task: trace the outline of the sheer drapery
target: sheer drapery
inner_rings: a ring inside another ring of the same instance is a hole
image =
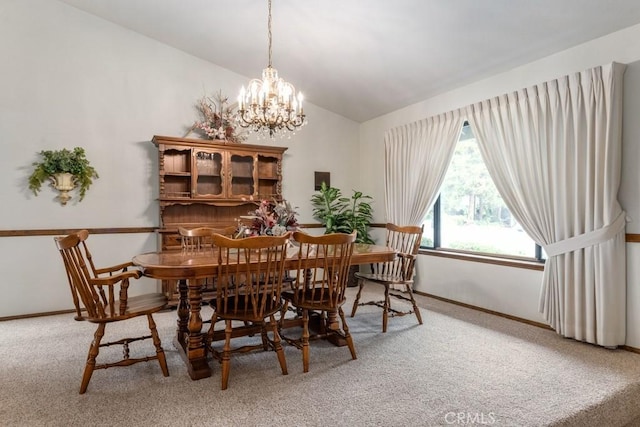
[[[551,326],[561,335],[604,346],[617,346],[625,343],[626,315],[625,217],[617,198],[621,172],[622,75],[625,67],[619,63],[588,70],[466,107],[467,118],[472,126],[489,172],[509,209],[528,234],[545,249],[549,258],[545,266],[540,304],[540,310]]]
[[[386,216],[387,221],[399,225],[421,225],[442,183],[459,137],[463,122],[460,111],[454,111],[425,119],[389,130],[385,134],[385,172],[384,176]]]

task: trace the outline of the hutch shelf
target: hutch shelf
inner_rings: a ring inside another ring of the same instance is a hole
[[[159,209],[160,213],[159,244],[161,251],[180,248],[180,240],[177,227],[192,227],[205,226],[218,227],[237,224],[239,217],[256,208],[254,201],[267,200],[282,200],[282,159],[287,147],[279,147],[233,143],[225,141],[182,138],[163,136],[154,136],[152,142],[158,148],[159,182]],[[171,305],[177,305],[176,281],[163,281],[163,291],[167,294]]]

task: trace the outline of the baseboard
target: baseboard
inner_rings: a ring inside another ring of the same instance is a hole
[[[0,321],[4,321],[21,319],[41,317],[54,315],[63,314],[75,313],[77,311],[74,309],[66,309],[68,310],[51,311],[49,312],[35,313],[19,315],[12,316],[0,317]]]
[[[475,310],[516,321],[538,327],[549,330],[553,330],[549,325],[514,316],[472,305],[442,297],[414,290],[414,293],[426,297],[435,299],[452,304]],[[630,346],[622,345],[617,348],[628,351],[640,354],[640,349]]]

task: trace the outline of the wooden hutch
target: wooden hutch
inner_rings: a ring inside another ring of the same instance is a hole
[[[254,201],[267,200],[282,200],[282,160],[286,147],[278,147],[233,143],[225,141],[182,138],[163,136],[154,136],[152,141],[158,150],[159,177],[160,247],[162,251],[180,248],[180,239],[177,231],[180,226],[188,228],[202,226],[218,227],[237,224],[239,217],[256,208]],[[176,286],[175,281],[163,281],[163,290],[167,295],[172,305],[177,303]]]

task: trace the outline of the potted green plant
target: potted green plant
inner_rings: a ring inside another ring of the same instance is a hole
[[[354,190],[351,197],[344,197],[339,189],[328,186],[323,182],[320,189],[312,196],[311,200],[313,208],[313,216],[320,221],[325,227],[325,234],[337,232],[348,233],[357,232],[356,243],[364,243],[373,244],[374,242],[369,233],[369,227],[372,221],[373,215],[373,210],[370,203],[372,197]]]
[[[33,163],[34,169],[29,178],[29,188],[37,197],[42,185],[47,179],[51,180],[52,186],[60,191],[59,199],[64,206],[71,197],[68,193],[77,186],[79,186],[80,201],[82,201],[94,178],[99,178],[96,170],[91,166],[89,161],[86,157],[84,149],[80,147],[75,147],[72,151],[65,149],[57,150],[53,151],[49,150],[45,150],[38,152],[42,157],[41,161]]]
[[[320,188],[312,197],[313,216],[325,226],[325,234],[338,232],[345,233],[357,232],[356,243],[374,244],[373,240],[369,234],[369,229],[372,219],[372,208],[370,202],[372,197],[355,190],[351,197],[343,197],[341,190],[328,186],[323,181]],[[349,287],[357,286],[357,281],[355,274],[360,268],[356,265],[350,267],[348,282]]]

